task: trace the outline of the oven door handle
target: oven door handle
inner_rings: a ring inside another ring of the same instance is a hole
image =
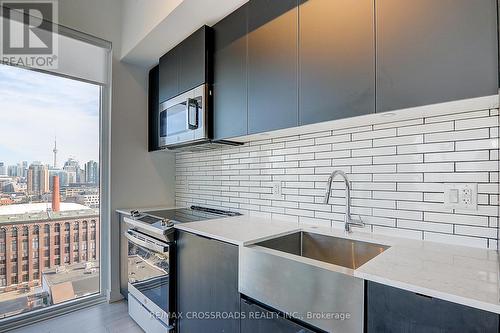
[[[138,236],[137,238],[137,233],[132,230],[128,230],[128,231],[124,233],[125,237],[131,242],[137,245],[156,252],[161,253],[165,253],[169,251],[169,249],[170,245],[166,243],[146,237],[145,238],[142,234],[140,239]]]

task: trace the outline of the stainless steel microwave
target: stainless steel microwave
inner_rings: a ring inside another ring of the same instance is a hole
[[[209,122],[208,115],[210,90],[208,84],[204,84],[166,101],[160,104],[159,111],[159,143],[160,147],[173,149],[177,147],[203,143],[209,141]]]

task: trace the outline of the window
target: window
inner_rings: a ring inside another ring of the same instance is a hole
[[[110,281],[107,276],[101,279],[101,265],[90,283],[83,268],[88,259],[80,255],[82,236],[91,230],[96,241],[93,259],[99,261],[99,254],[107,255],[106,249],[100,250],[98,240],[108,241],[107,225],[101,226],[101,203],[104,207],[105,217],[109,215],[108,189],[101,187],[100,176],[106,177],[102,184],[108,184],[109,174],[109,105],[111,98],[109,89],[111,50],[110,43],[60,26],[61,35],[54,35],[59,41],[58,69],[37,68],[37,70],[0,63],[0,109],[2,113],[0,124],[0,173],[1,177],[0,192],[0,256],[6,257],[8,272],[16,273],[0,281],[5,288],[0,288],[0,319],[17,320],[19,315],[24,322],[30,314],[38,317],[51,311],[51,298],[46,302],[26,302],[27,291],[34,300],[43,299],[47,289],[35,288],[43,280],[49,289],[52,284],[67,282],[89,289],[80,291],[79,295],[94,295],[103,297],[108,286],[100,286],[100,281]],[[55,267],[65,265],[64,271],[72,274],[63,274]],[[99,193],[106,193],[105,198],[98,199]],[[18,309],[11,309],[11,304],[17,304]],[[13,286],[23,282],[23,288]],[[89,202],[88,197],[96,199]],[[8,299],[10,304],[3,303]]]

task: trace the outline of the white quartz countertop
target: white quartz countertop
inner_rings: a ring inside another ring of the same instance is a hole
[[[460,304],[473,307],[500,314],[499,254],[493,250],[475,248],[400,238],[363,232],[357,229],[347,236],[342,230],[311,226],[294,223],[249,216],[227,218],[179,224],[175,226],[177,229],[241,246],[250,246],[257,242],[303,230],[332,236],[376,243],[391,246],[382,253],[355,270],[321,262],[316,260],[294,256],[294,260],[304,261],[310,264],[368,280]]]

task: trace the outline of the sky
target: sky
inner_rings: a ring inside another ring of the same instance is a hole
[[[58,167],[61,168],[66,160],[71,157],[79,161],[81,165],[90,160],[98,161],[99,151],[99,86],[92,84],[47,74],[4,65],[0,65],[0,161],[8,165],[14,165],[22,161],[40,161],[45,164],[53,165],[53,154],[54,138],[57,137],[57,146],[58,150],[57,159]]]

